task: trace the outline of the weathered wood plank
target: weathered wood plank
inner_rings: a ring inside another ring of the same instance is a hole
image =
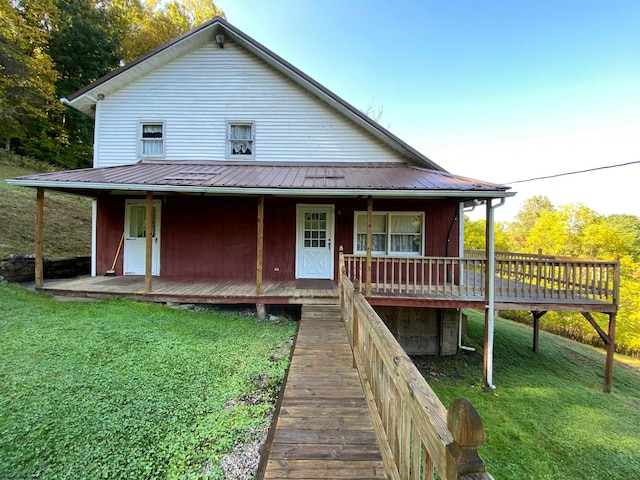
[[[309,306],[305,304],[278,417],[265,468],[264,479],[287,478],[313,479],[318,478],[386,478],[379,448],[358,374],[352,367],[352,357],[347,335],[340,318],[340,306]]]

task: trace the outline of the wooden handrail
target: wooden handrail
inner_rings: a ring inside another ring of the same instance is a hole
[[[394,479],[434,479],[437,471],[439,478],[450,480],[467,478],[492,479],[477,452],[478,447],[485,442],[484,427],[474,407],[465,399],[456,400],[447,411],[419,371],[360,291],[358,278],[352,283],[346,274],[345,257],[341,249],[340,256],[339,290],[342,315],[351,343],[355,366],[359,374],[376,431],[388,477]]]
[[[500,252],[496,257],[496,295],[506,298],[586,299],[604,301],[617,304],[619,287],[619,261],[571,259],[558,257]],[[371,258],[371,274],[367,276],[366,257],[362,255],[343,254],[346,275],[350,278],[369,279],[372,295],[396,294],[441,296],[450,295],[484,298],[485,283],[482,279],[486,273],[486,259],[476,255],[469,257],[375,256]]]

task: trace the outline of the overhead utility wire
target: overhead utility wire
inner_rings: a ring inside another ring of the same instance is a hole
[[[634,164],[640,163],[640,160],[636,161],[633,161],[620,164],[611,165],[582,170],[552,175],[528,179],[509,182],[503,182],[504,185],[508,185],[517,183],[521,183],[553,178],[564,176],[577,174],[600,170],[619,167]]]

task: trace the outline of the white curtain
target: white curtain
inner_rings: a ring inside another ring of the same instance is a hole
[[[412,252],[410,253],[420,252],[420,247],[421,217],[417,215],[390,215],[390,229],[391,239],[390,250],[393,252]]]
[[[163,138],[162,125],[143,125],[142,130],[142,155],[162,155],[163,151]]]
[[[252,125],[230,125],[230,133],[231,153],[233,154],[252,155]]]
[[[372,217],[372,252],[386,252],[386,215],[374,215]],[[357,216],[357,247],[356,245],[357,251],[366,251],[367,215],[362,214]]]

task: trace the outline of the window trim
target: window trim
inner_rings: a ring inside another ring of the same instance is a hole
[[[225,140],[226,158],[229,159],[255,159],[255,138],[256,126],[255,121],[237,121],[227,120],[226,123],[226,142]],[[251,126],[251,139],[250,139],[252,147],[250,155],[242,154],[235,154],[235,155],[231,153],[231,130],[232,126]]]
[[[164,121],[139,121],[138,124],[138,158],[164,158],[166,150],[166,129]],[[162,129],[162,138],[161,136],[162,144],[162,150],[160,154],[145,154],[143,146],[145,141],[146,141],[143,137],[143,131],[145,126],[157,126],[159,125]]]
[[[386,252],[372,251],[372,256],[416,257],[420,257],[424,255],[425,235],[425,212],[421,211],[373,211],[371,215],[384,215],[386,222],[385,226],[386,244]],[[390,231],[389,226],[391,223],[390,218],[395,215],[404,215],[419,216],[421,219],[420,237],[421,239],[419,252],[393,252],[390,250],[392,233]],[[366,250],[357,250],[358,224],[358,217],[367,215],[367,211],[355,211],[353,223],[353,251],[355,255],[366,255]],[[359,233],[366,233],[366,231]]]

